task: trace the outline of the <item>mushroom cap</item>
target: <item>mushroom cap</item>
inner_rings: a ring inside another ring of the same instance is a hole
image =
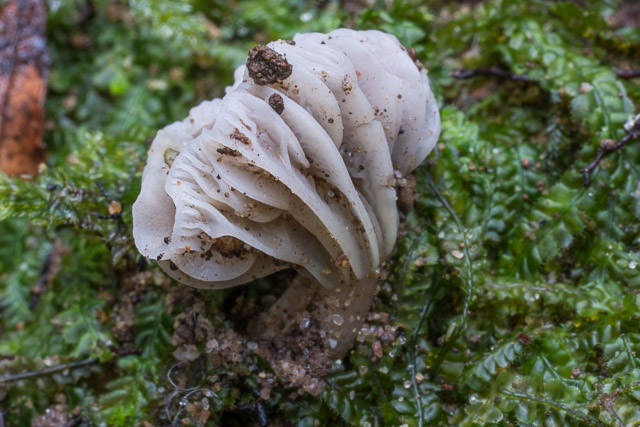
[[[394,245],[398,227],[395,179],[416,169],[436,143],[440,130],[439,114],[424,67],[416,64],[394,36],[378,31],[358,31],[339,29],[328,34],[312,33],[296,35],[292,41],[276,41],[251,50],[247,65],[236,70],[234,83],[223,98],[206,101],[191,110],[188,117],[159,131],[150,149],[139,196],[133,207],[133,232],[136,245],[143,255],[155,259],[169,275],[190,286],[217,289],[241,284],[289,267],[303,268],[325,287],[332,288],[345,281],[361,280],[372,274]]]

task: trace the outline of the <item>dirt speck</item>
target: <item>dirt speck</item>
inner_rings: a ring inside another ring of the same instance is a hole
[[[281,335],[272,340],[260,342],[257,352],[270,364],[277,376],[285,380],[289,386],[297,389],[300,395],[306,393],[317,396],[323,392],[325,385],[324,379],[329,372],[332,362],[324,350],[326,338],[321,338],[325,334],[318,322],[313,319],[305,319],[298,327],[286,334]]]
[[[237,157],[241,155],[239,151],[226,147],[222,147],[222,148],[215,149],[217,150],[215,151],[222,155],[228,155],[232,157]]]
[[[175,317],[173,325],[174,333],[171,339],[172,346],[179,346],[184,344],[189,345],[194,345],[206,341],[209,336],[213,335],[213,327],[211,323],[204,314],[204,303],[198,301],[186,312],[181,313]]]
[[[38,416],[33,419],[31,426],[34,427],[63,427],[67,425],[68,421],[67,406],[63,404],[57,404],[52,407],[45,410],[44,414]]]
[[[261,44],[250,49],[249,53],[249,57],[246,64],[249,76],[253,79],[255,83],[262,86],[275,83],[284,80],[290,76],[292,72],[292,67],[288,62],[285,57],[268,47]]]
[[[422,71],[424,68],[423,64],[419,61],[417,51],[413,48],[408,49],[408,53],[411,59],[412,59],[419,71]]]
[[[235,128],[233,132],[230,134],[230,138],[231,138],[240,142],[246,145],[250,145],[251,143],[251,139],[237,129],[239,128]]]
[[[269,105],[273,108],[276,113],[280,115],[284,110],[284,103],[282,98],[279,94],[275,93],[269,97]]]
[[[406,184],[398,187],[398,204],[401,210],[406,213],[411,211],[414,205],[418,198],[417,184],[416,179],[414,175],[407,175],[405,178]]]
[[[111,310],[114,325],[111,330],[114,337],[119,344],[132,345],[135,337],[136,306],[143,302],[140,295],[144,295],[148,287],[153,281],[151,272],[143,271],[123,278],[117,299]]]
[[[345,95],[349,95],[351,92],[353,88],[353,86],[351,83],[348,75],[345,75],[344,79],[342,80],[341,87]]]

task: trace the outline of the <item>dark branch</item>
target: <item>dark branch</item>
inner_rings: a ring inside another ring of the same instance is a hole
[[[497,78],[522,82],[532,82],[526,75],[512,73],[495,67],[479,67],[481,68],[469,69],[463,69],[457,70],[452,73],[452,77],[461,80],[471,79],[477,76],[492,76]]]
[[[630,69],[623,69],[615,67],[614,70],[616,74],[619,78],[626,79],[631,79],[640,77],[640,68]]]
[[[18,381],[28,379],[50,375],[70,369],[76,369],[82,367],[89,366],[98,363],[98,359],[94,358],[85,359],[56,366],[35,371],[30,371],[12,375],[8,374],[0,377],[0,385]]]
[[[610,143],[601,144],[601,148],[599,148],[596,157],[591,163],[581,170],[583,177],[585,187],[589,187],[591,183],[591,176],[596,167],[598,167],[604,157],[611,152],[620,150],[624,147],[626,143],[639,137],[640,137],[640,118],[637,118],[631,130],[619,141],[610,141]]]

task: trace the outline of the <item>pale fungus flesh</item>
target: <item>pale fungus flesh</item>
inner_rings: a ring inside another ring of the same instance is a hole
[[[159,131],[150,149],[139,198],[133,206],[134,240],[142,255],[157,261],[165,272],[183,284],[206,289],[218,289],[239,285],[284,269],[295,268],[299,275],[275,304],[255,320],[257,338],[269,339],[302,327],[307,319],[314,319],[324,340],[322,351],[330,358],[346,354],[367,313],[376,287],[378,268],[394,247],[399,223],[396,182],[414,170],[434,147],[440,132],[440,117],[425,68],[415,61],[394,36],[378,31],[357,31],[340,29],[327,34],[313,33],[296,35],[292,41],[277,41],[251,49],[247,63],[236,71],[236,81],[223,98],[206,101],[192,109],[188,117]]]

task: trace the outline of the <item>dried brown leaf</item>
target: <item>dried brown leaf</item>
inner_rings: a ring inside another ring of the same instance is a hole
[[[44,160],[44,145],[42,141],[44,118],[44,103],[49,64],[49,56],[47,51],[45,34],[46,26],[46,6],[44,0],[6,0],[0,11],[0,169],[10,175],[36,174],[38,170],[38,165]]]

